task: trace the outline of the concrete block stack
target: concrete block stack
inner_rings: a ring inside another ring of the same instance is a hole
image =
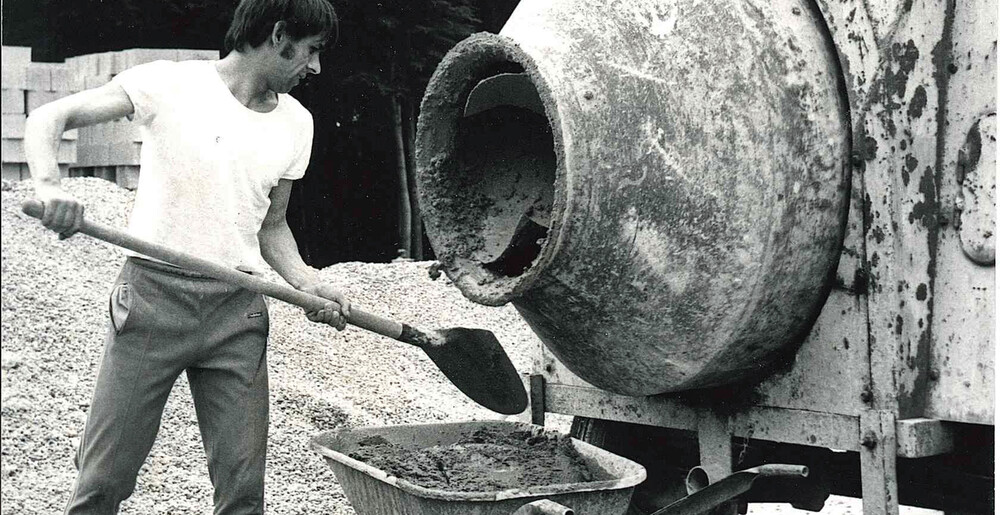
[[[31,61],[31,48],[2,46],[2,150],[2,179],[10,181],[26,179],[31,177],[25,159],[23,140],[26,118],[35,109],[44,104],[81,90],[81,84],[66,63],[39,63]],[[65,132],[59,146],[58,161],[63,176],[68,176],[70,165],[77,161],[78,130]]]
[[[31,63],[31,49],[26,47],[13,47],[3,46],[3,180],[26,180],[30,175],[24,159],[23,140],[25,120],[30,112],[40,106],[74,92],[99,87],[107,83],[117,74],[139,64],[160,60],[219,59],[219,51],[184,49],[131,49],[70,57],[63,63]],[[132,190],[137,186],[142,137],[138,127],[126,119],[122,119],[66,132],[60,146],[59,161],[64,177],[97,176],[117,183]]]

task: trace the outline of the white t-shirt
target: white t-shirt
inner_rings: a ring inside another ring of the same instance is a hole
[[[303,176],[310,158],[313,133],[313,117],[295,98],[279,93],[277,107],[266,114],[250,110],[236,99],[218,74],[214,61],[158,61],[137,66],[118,74],[112,81],[124,89],[134,106],[133,120],[140,125],[142,143],[138,188],[128,230],[133,236],[236,268],[258,272],[263,266],[257,235],[270,204],[269,193],[280,179],[296,180]]]

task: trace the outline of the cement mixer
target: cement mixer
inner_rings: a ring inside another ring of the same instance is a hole
[[[652,513],[683,495],[674,491],[688,469],[699,464],[712,483],[757,463],[801,463],[813,471],[807,484],[779,485],[740,500],[776,500],[815,510],[831,492],[862,497],[865,513],[896,513],[900,503],[971,512],[992,512],[995,319],[996,0],[909,1],[523,0],[499,34],[475,34],[447,53],[431,80],[421,106],[417,138],[418,192],[428,236],[443,270],[468,299],[488,305],[512,303],[542,341],[527,381],[534,423],[549,413],[575,415],[573,434],[640,462],[650,474],[633,499],[634,513]]]

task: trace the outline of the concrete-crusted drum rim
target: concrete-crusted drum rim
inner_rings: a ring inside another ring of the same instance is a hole
[[[561,246],[560,233],[568,208],[566,194],[567,177],[563,144],[563,134],[557,105],[545,78],[533,59],[507,36],[479,32],[464,40],[447,53],[430,80],[422,102],[417,131],[417,190],[428,237],[445,273],[470,300],[486,305],[502,305],[531,288]],[[454,230],[463,226],[454,222],[453,213],[439,207],[448,199],[448,180],[456,166],[455,160],[456,140],[465,103],[473,89],[480,81],[503,72],[518,72],[527,74],[539,97],[552,132],[552,143],[556,161],[552,210],[548,233],[536,258],[523,273],[515,277],[502,276],[485,269],[482,264],[468,258],[459,241],[468,234]]]

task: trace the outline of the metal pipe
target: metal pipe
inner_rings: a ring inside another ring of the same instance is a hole
[[[728,502],[744,494],[750,490],[755,480],[760,477],[808,477],[808,467],[800,465],[776,464],[770,464],[743,470],[730,475],[715,483],[707,484],[709,480],[708,475],[702,467],[694,467],[688,474],[686,482],[689,495],[652,514],[653,515],[688,515],[699,514]]]
[[[513,515],[575,515],[572,509],[547,499],[543,499],[523,505],[523,506],[511,514]]]

